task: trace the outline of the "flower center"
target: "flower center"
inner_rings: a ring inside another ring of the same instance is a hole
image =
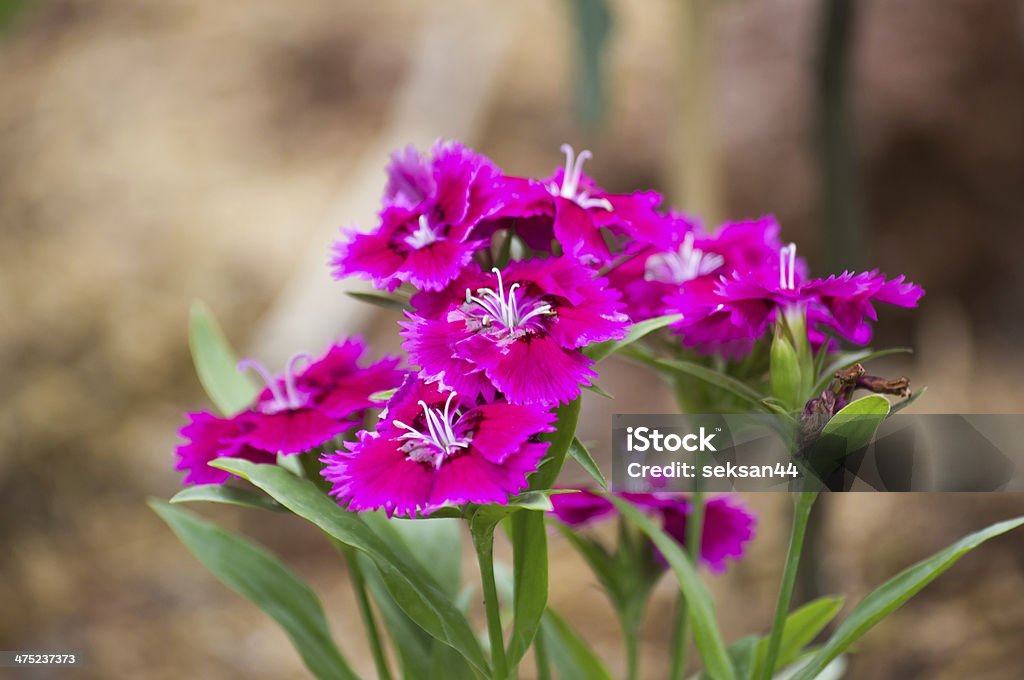
[[[651,256],[647,261],[645,267],[645,280],[665,283],[680,284],[698,277],[710,274],[723,265],[725,261],[721,255],[714,253],[706,253],[702,250],[694,247],[694,239],[693,232],[688,232],[677,252],[659,253]]]
[[[426,215],[420,215],[418,219],[418,228],[405,238],[405,243],[417,250],[425,247],[439,240],[439,235],[429,224]]]
[[[429,407],[422,399],[418,402],[423,410],[426,430],[419,429],[397,420],[392,421],[394,425],[408,431],[398,438],[407,442],[403,447],[409,459],[416,462],[432,464],[438,470],[448,457],[469,446],[472,437],[465,434],[461,436],[456,435],[455,430],[461,418],[459,410],[451,411],[451,402],[458,395],[453,391],[449,395],[443,408]]]
[[[294,410],[307,406],[310,396],[298,390],[296,382],[296,369],[299,361],[312,362],[312,356],[304,352],[299,352],[291,357],[287,363],[283,379],[279,380],[262,364],[251,358],[241,360],[237,365],[238,371],[253,370],[264,380],[266,387],[271,392],[271,397],[269,401],[259,403],[257,407],[265,414],[273,414],[289,410]],[[282,381],[284,387],[282,391]]]
[[[795,269],[796,247],[795,243],[791,243],[781,248],[779,252],[779,288],[782,290],[795,290]]]
[[[482,326],[487,327],[496,322],[503,328],[510,331],[536,324],[539,317],[554,314],[551,305],[538,300],[525,301],[521,292],[519,283],[513,283],[506,292],[500,270],[493,268],[498,280],[498,291],[491,288],[478,288],[474,296],[470,288],[466,289],[466,305],[475,305],[475,309],[466,310],[478,318]]]
[[[582,169],[584,161],[593,157],[589,150],[582,150],[577,157],[570,144],[562,144],[561,151],[566,155],[566,164],[561,186],[554,182],[548,183],[548,191],[553,195],[571,200],[584,209],[599,208],[609,211],[613,210],[611,203],[605,198],[593,198],[589,196],[588,192],[579,190],[579,186],[582,175]]]

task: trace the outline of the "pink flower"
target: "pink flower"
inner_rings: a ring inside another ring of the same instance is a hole
[[[403,282],[408,282],[420,289],[439,290],[449,283],[471,260],[475,252],[489,244],[488,240],[474,233],[480,222],[495,213],[502,203],[500,171],[489,160],[457,143],[437,141],[429,160],[410,147],[394,155],[388,169],[388,178],[380,224],[373,233],[352,232],[334,244],[334,255],[331,261],[335,278],[357,275],[371,280],[379,288],[394,290]]]
[[[714,572],[722,572],[726,567],[728,558],[741,559],[747,543],[754,537],[756,518],[733,496],[718,496],[707,500],[701,544],[701,560]],[[692,506],[686,497],[674,494],[619,493],[615,494],[661,520],[663,530],[682,546],[686,545],[686,533]],[[553,507],[552,513],[561,521],[571,527],[578,528],[616,515],[614,505],[602,496],[581,488],[577,493],[555,494],[551,496]]]
[[[596,374],[581,349],[590,343],[625,337],[629,319],[620,312],[619,294],[587,268],[565,257],[511,263],[504,271],[470,272],[457,282],[462,290],[451,289],[419,300],[420,305],[403,325],[404,345],[412,363],[421,367],[421,376],[472,399],[481,395],[489,399],[498,391],[511,403],[553,405],[574,400]]]
[[[662,199],[656,192],[638,192],[631,194],[613,194],[606,192],[582,171],[583,163],[592,156],[587,149],[576,155],[570,145],[564,144],[561,148],[566,157],[565,167],[546,180],[507,178],[505,206],[498,213],[508,223],[514,223],[516,232],[530,248],[538,252],[551,253],[553,241],[558,243],[563,254],[587,264],[611,262],[613,256],[601,231],[606,230],[609,236],[637,238],[647,241],[663,242],[663,218],[656,210]]]
[[[186,414],[190,422],[178,432],[187,441],[176,448],[178,461],[174,469],[186,472],[183,482],[187,484],[224,484],[232,475],[225,471],[209,466],[208,463],[220,457],[233,457],[242,458],[258,463],[272,463],[276,460],[273,454],[253,448],[245,442],[242,422],[238,417],[223,418],[208,412],[195,412]]]
[[[669,313],[665,299],[680,290],[681,286],[695,280],[715,281],[723,274],[754,271],[776,262],[781,245],[778,239],[779,225],[772,216],[757,219],[723,224],[715,234],[706,233],[693,218],[672,212],[666,219],[662,241],[670,243],[669,247],[636,243],[637,254],[609,272],[609,281],[621,291],[631,317],[637,321]]]
[[[876,270],[860,273],[847,272],[824,279],[806,280],[806,269],[797,257],[795,243],[780,249],[774,265],[744,272],[735,271],[712,282],[695,278],[666,298],[667,311],[683,314],[683,319],[672,327],[683,336],[684,345],[729,354],[740,353],[762,335],[778,314],[806,315],[810,337],[819,342],[824,338],[822,331],[829,330],[856,344],[866,344],[872,337],[872,322],[878,319],[873,302],[883,302],[903,307],[915,307],[925,290],[900,276],[890,280]]]
[[[549,445],[538,441],[537,434],[553,430],[554,414],[538,406],[517,405],[498,400],[479,405],[410,376],[389,402],[375,432],[360,432],[358,441],[346,443],[348,450],[325,456],[323,476],[333,484],[331,494],[353,511],[384,509],[388,515],[413,516],[427,514],[443,506],[470,503],[507,504],[509,497],[527,488],[527,475],[535,470]]]

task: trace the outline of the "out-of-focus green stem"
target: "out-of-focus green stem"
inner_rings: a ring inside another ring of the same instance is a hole
[[[627,680],[637,680],[639,667],[639,648],[638,631],[635,629],[626,633],[625,640],[627,655]]]
[[[809,516],[818,492],[814,491],[800,491],[795,494],[795,505],[792,531],[781,584],[773,625],[771,631],[767,650],[761,671],[761,680],[770,680],[774,673],[774,668],[778,655],[786,620],[788,615],[805,536]]]
[[[492,666],[492,677],[496,680],[507,680],[509,674],[500,615],[500,605],[497,593],[493,564],[493,526],[488,531],[479,533],[473,531],[473,538],[479,565],[491,652]]]
[[[339,549],[342,553],[348,567],[350,577],[356,597],[362,621],[367,635],[379,680],[391,680],[391,675],[379,631],[368,595],[364,574],[358,560],[358,555],[353,549],[338,543]]]
[[[721,193],[715,110],[717,98],[714,88],[714,19],[716,0],[683,0],[677,4],[679,14],[676,91],[678,111],[678,118],[671,158],[672,198],[690,212],[702,215],[708,224],[718,224],[721,217]]]
[[[688,604],[682,593],[679,593],[676,611],[676,618],[672,649],[672,660],[669,678],[673,680],[681,680],[684,676],[687,659],[689,631]],[[692,564],[697,568],[700,558],[700,551],[703,533],[706,499],[703,490],[697,487],[691,495],[691,510],[686,527],[686,550]]]
[[[536,663],[537,675],[538,680],[552,680],[550,665],[547,653],[545,638],[542,631],[538,631],[534,641],[534,654]]]

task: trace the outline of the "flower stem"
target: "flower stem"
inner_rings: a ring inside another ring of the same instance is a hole
[[[494,680],[508,680],[508,665],[505,652],[504,639],[500,615],[500,604],[498,598],[493,567],[493,540],[494,528],[492,525],[487,531],[479,532],[473,532],[473,538],[479,565],[491,652],[492,668],[492,676]]]
[[[552,680],[551,671],[543,631],[538,631],[534,641],[534,653],[536,664],[538,680]]]
[[[686,599],[680,591],[677,602],[675,628],[672,647],[672,662],[669,676],[669,680],[681,680],[684,676],[687,658],[689,630],[688,607]],[[691,511],[687,522],[686,545],[687,553],[694,567],[698,567],[700,556],[700,551],[703,534],[706,499],[703,490],[697,487],[691,495]]]
[[[817,496],[817,491],[797,491],[794,498],[795,506],[791,537],[783,574],[773,625],[771,631],[767,650],[761,670],[761,680],[770,680],[774,673],[774,668],[778,655],[785,625],[789,610],[810,513]]]
[[[356,597],[361,617],[369,642],[379,680],[391,680],[391,675],[379,631],[368,596],[364,574],[358,560],[358,554],[350,548],[339,545],[348,567],[351,580]]]
[[[627,667],[627,680],[637,680],[638,676],[639,658],[638,631],[635,630],[626,635]]]

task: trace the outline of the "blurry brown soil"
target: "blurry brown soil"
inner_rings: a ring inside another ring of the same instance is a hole
[[[238,346],[274,298],[346,177],[347,166],[379,129],[410,58],[411,37],[425,12],[444,12],[449,3],[267,2],[231,3],[55,0],[25,9],[0,37],[0,441],[0,649],[76,648],[88,659],[73,676],[87,678],[306,678],[286,639],[266,617],[211,578],[143,504],[147,496],[167,497],[179,487],[171,456],[182,411],[206,404],[190,368],[184,333],[190,299],[205,298]],[[882,341],[917,345],[914,363],[902,367],[917,384],[930,384],[926,410],[1021,412],[1024,224],[1024,30],[1019,3],[959,0],[936,10],[926,0],[892,3],[865,2],[855,56],[857,107],[873,263],[924,283],[930,292],[920,313],[895,313]],[[616,31],[608,56],[611,102],[605,129],[597,136],[572,124],[572,33],[562,4],[528,0],[522,36],[501,75],[480,148],[515,173],[544,173],[559,162],[557,146],[567,139],[595,150],[590,170],[612,189],[664,188],[675,44],[669,2],[615,3]],[[815,3],[804,0],[721,5],[718,115],[730,215],[775,213],[812,258],[817,247],[815,157],[811,150]],[[971,555],[863,641],[851,662],[851,678],[1018,678],[1024,676],[1019,646],[1024,623],[1024,537],[1003,537]],[[1024,511],[1018,496],[853,495],[831,499],[821,566],[826,590],[858,597],[896,571],[975,528]],[[328,608],[335,635],[362,674],[371,671],[342,566],[315,531],[282,518],[206,507],[201,511],[265,543],[314,583]],[[761,517],[749,558],[711,581],[728,639],[767,627],[775,595],[788,503],[783,496],[749,496]],[[564,542],[553,536],[552,600],[618,670],[623,666],[614,623],[596,585]],[[610,412],[670,410],[666,391],[654,399],[655,379],[616,363],[601,378],[617,401],[591,400],[583,434],[602,457]],[[661,677],[672,598],[666,583],[653,604],[643,652],[649,678]]]

